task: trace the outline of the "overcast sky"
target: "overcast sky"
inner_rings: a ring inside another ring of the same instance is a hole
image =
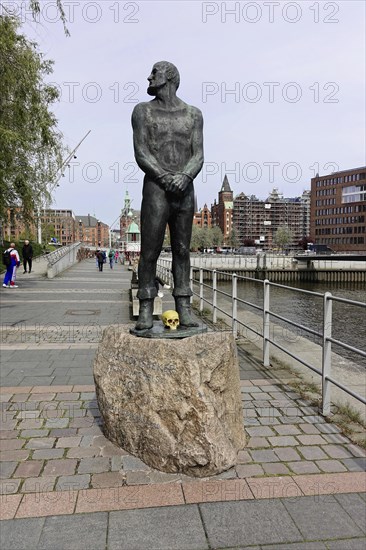
[[[44,1],[39,25],[25,23],[26,33],[38,42],[46,57],[56,62],[52,80],[60,87],[62,101],[54,107],[66,142],[71,150],[90,129],[90,134],[78,150],[75,164],[66,170],[55,193],[54,207],[73,209],[76,214],[93,214],[111,226],[118,217],[127,188],[137,210],[140,206],[143,175],[134,162],[130,117],[135,103],[150,99],[146,92],[148,76],[155,61],[168,60],[177,65],[182,79],[178,94],[184,101],[201,108],[204,118],[205,166],[195,183],[199,207],[214,202],[226,172],[235,195],[241,192],[265,198],[274,186],[286,196],[297,196],[310,187],[310,179],[318,172],[322,174],[365,165],[365,3],[361,1],[316,2],[312,1],[283,2],[115,1],[65,1],[71,37],[65,37],[61,23],[55,20],[53,2]]]

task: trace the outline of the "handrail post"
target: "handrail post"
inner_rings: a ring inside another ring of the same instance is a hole
[[[215,324],[217,321],[217,272],[215,268],[213,271],[213,323]]]
[[[190,266],[190,287],[192,294],[190,297],[190,301],[191,305],[193,301],[193,291],[194,287],[193,272],[193,268],[194,267]]]
[[[237,276],[235,272],[232,276],[232,333],[234,338],[237,338]]]
[[[199,310],[201,313],[203,310],[204,305],[203,296],[203,269],[201,266],[199,269],[199,295],[200,299]]]
[[[330,340],[332,333],[332,295],[329,291],[324,294],[324,305],[323,328],[323,338],[322,361],[322,414],[327,417],[330,413],[331,407],[331,384],[328,378],[331,372],[331,349],[332,345]]]
[[[270,341],[269,343],[270,335],[270,316],[269,312],[270,308],[270,283],[268,279],[264,280],[263,291],[264,295],[263,296],[263,363],[264,367],[270,367],[270,356],[269,352],[270,348]]]

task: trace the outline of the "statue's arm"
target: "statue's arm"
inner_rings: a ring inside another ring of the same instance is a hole
[[[192,154],[191,158],[185,167],[182,173],[186,174],[193,181],[202,168],[204,160],[203,143],[203,118],[202,114],[200,110],[194,107],[195,113],[195,118],[193,130],[192,135]]]
[[[142,104],[135,105],[132,115],[133,138],[135,159],[138,165],[145,174],[151,178],[158,181],[167,173],[161,167],[154,156],[151,153],[147,145],[147,136],[145,114],[146,107]]]

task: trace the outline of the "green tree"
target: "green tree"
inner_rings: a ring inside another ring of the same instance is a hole
[[[61,165],[63,152],[62,137],[57,128],[57,121],[51,109],[52,104],[59,98],[57,88],[44,82],[45,77],[52,73],[52,62],[45,59],[43,54],[38,50],[38,45],[19,33],[20,22],[17,18],[5,15],[0,17],[0,115],[0,191],[1,195],[0,212],[0,220],[4,219],[9,207],[21,206],[24,221],[32,220],[34,209],[50,201],[50,185],[54,184],[55,175]],[[36,6],[37,2],[32,2],[32,7]]]
[[[239,246],[239,242],[235,228],[232,228],[232,229],[227,240],[228,245],[232,247],[232,248],[236,248]]]
[[[282,251],[290,244],[293,242],[294,236],[294,235],[290,228],[286,225],[282,226],[280,226],[277,230],[274,236],[274,241],[276,245],[280,247]]]
[[[217,247],[223,244],[223,234],[219,226],[213,226],[212,228],[211,226],[212,240],[213,246]]]

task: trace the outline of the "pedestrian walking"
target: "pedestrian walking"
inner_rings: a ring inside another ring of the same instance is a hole
[[[15,283],[16,277],[16,273],[17,269],[20,265],[20,260],[19,255],[15,247],[15,243],[10,243],[10,247],[3,253],[3,262],[6,267],[6,271],[5,276],[3,282],[3,287],[18,288],[18,287]]]
[[[96,256],[98,264],[98,267],[100,272],[103,271],[103,266],[105,259],[105,252],[101,251],[102,250],[97,250],[96,252]]]
[[[113,269],[114,258],[114,254],[115,254],[113,250],[111,248],[108,254],[109,262],[111,270],[112,269]]]
[[[28,273],[31,273],[32,267],[33,250],[32,246],[29,241],[30,240],[25,240],[24,243],[22,250],[23,264],[24,270],[23,274],[27,273],[27,264],[28,266]]]

